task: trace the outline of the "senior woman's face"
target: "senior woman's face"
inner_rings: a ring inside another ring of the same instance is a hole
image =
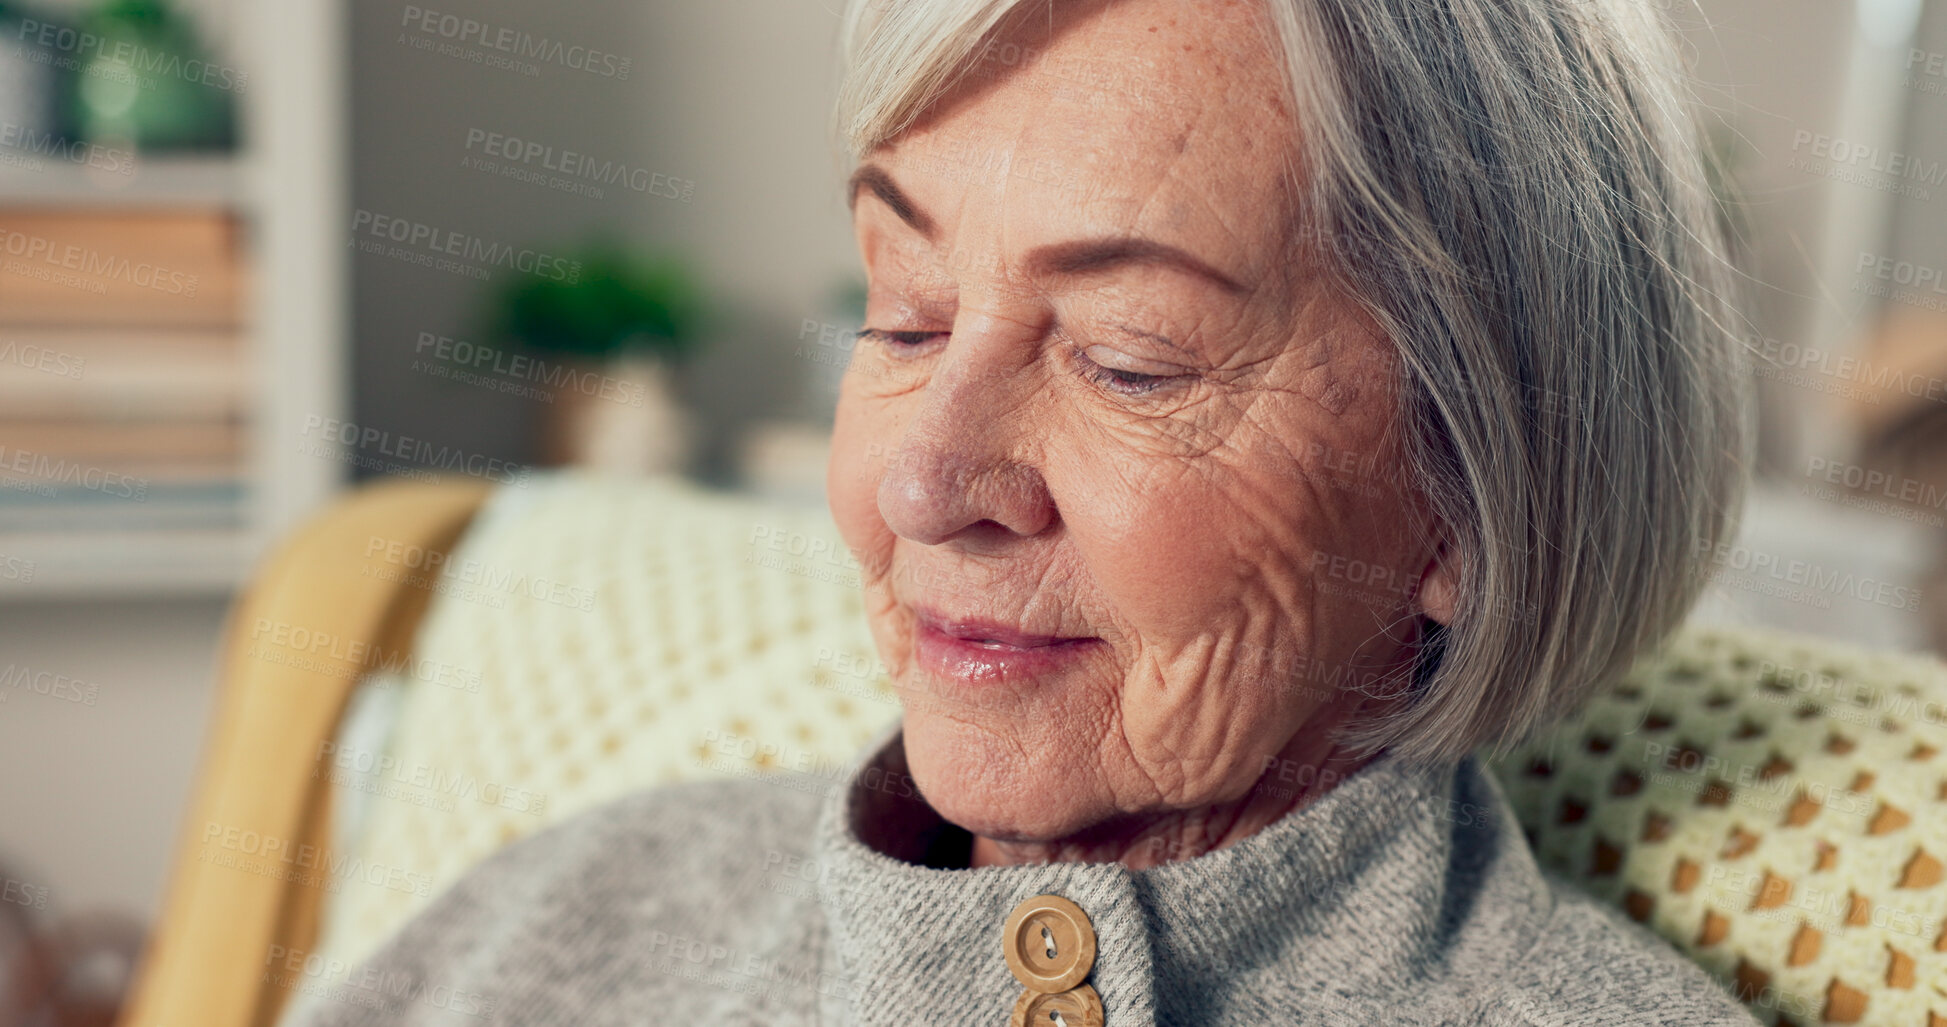
[[[1225,803],[1251,794],[1271,759],[1351,710],[1335,685],[1400,667],[1421,612],[1445,619],[1437,549],[1422,507],[1399,485],[1390,348],[1342,297],[1294,259],[1282,159],[1296,145],[1262,14],[1252,4],[1186,5],[1170,0],[1065,5],[1051,39],[1045,22],[993,50],[978,77],[863,162],[854,223],[870,282],[866,326],[841,392],[829,491],[837,523],[867,571],[869,619],[883,656],[905,695],[906,751],[918,785],[944,817],[986,838],[1037,841],[1071,838],[1132,818]]]

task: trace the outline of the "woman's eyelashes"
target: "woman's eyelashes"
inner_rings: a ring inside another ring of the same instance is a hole
[[[1076,370],[1085,379],[1113,392],[1127,396],[1149,395],[1199,377],[1195,372],[1177,365],[1141,359],[1101,346],[1089,346],[1074,350]],[[895,356],[914,355],[929,343],[951,337],[951,332],[946,330],[893,330],[865,327],[856,333],[859,340],[877,342]]]
[[[1083,374],[1092,381],[1116,391],[1136,395],[1144,394],[1155,391],[1168,381],[1168,377],[1136,373],[1098,365],[1083,358]]]
[[[1138,396],[1152,393],[1197,377],[1195,373],[1179,366],[1139,359],[1103,346],[1089,346],[1076,352],[1078,369],[1084,377],[1112,391],[1125,395]]]
[[[950,335],[945,331],[909,330],[888,330],[866,327],[857,332],[857,337],[862,340],[874,340],[893,348],[911,348],[916,347],[936,337]]]

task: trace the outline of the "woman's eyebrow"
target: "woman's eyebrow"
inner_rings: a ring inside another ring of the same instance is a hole
[[[1215,283],[1230,294],[1246,294],[1250,289],[1189,252],[1168,244],[1137,237],[1112,237],[1047,244],[1028,253],[1028,266],[1037,272],[1054,275],[1079,275],[1107,270],[1119,265],[1144,264],[1170,266]],[[866,162],[852,174],[848,189],[848,205],[855,209],[859,190],[867,190],[884,202],[898,217],[930,242],[935,242],[935,222],[901,190],[884,168]]]
[[[1028,265],[1054,275],[1077,275],[1100,271],[1127,264],[1149,264],[1173,267],[1210,281],[1232,294],[1244,294],[1250,291],[1247,287],[1199,258],[1175,246],[1139,237],[1113,237],[1081,240],[1044,245],[1029,252]]]
[[[848,206],[855,209],[859,189],[864,188],[873,193],[907,224],[930,241],[934,239],[935,225],[931,217],[919,209],[893,181],[889,173],[877,165],[867,163],[861,165],[852,175],[847,188]]]

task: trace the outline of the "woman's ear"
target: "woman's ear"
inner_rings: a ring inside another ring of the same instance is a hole
[[[1455,616],[1458,593],[1458,567],[1453,548],[1447,538],[1442,537],[1421,574],[1416,595],[1420,611],[1430,619],[1444,626],[1450,624]]]

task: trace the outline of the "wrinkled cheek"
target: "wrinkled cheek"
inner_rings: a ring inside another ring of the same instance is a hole
[[[1235,631],[1241,616],[1226,585],[1234,580],[1229,555],[1197,533],[1195,519],[1174,511],[1168,514],[1136,515],[1109,532],[1097,533],[1088,562],[1092,579],[1114,609],[1120,632],[1126,634],[1122,707],[1131,742],[1142,749],[1191,743],[1212,729],[1215,713],[1225,702],[1226,682],[1212,673],[1211,644]]]
[[[827,496],[833,518],[843,540],[861,566],[862,600],[883,661],[895,670],[905,663],[903,632],[895,630],[890,574],[895,538],[878,507],[878,488],[886,469],[888,432],[883,429],[872,403],[841,397],[834,426],[831,460],[827,472]]]
[[[1261,770],[1262,756],[1280,748],[1306,710],[1298,709],[1278,669],[1292,666],[1296,650],[1309,648],[1309,580],[1289,550],[1300,543],[1288,527],[1258,525],[1238,496],[1194,491],[1155,495],[1153,505],[1137,509],[1111,531],[1091,533],[1090,573],[1135,641],[1133,662],[1126,668],[1119,701],[1123,730],[1135,759],[1167,778],[1173,770],[1187,791],[1212,794],[1247,786]]]
[[[1301,543],[1285,526],[1257,524],[1257,518],[1273,514],[1222,490],[1149,488],[1130,490],[1142,500],[1106,510],[1092,525],[1069,518],[1093,581],[1111,602],[1126,629],[1138,635],[1144,649],[1163,666],[1180,665],[1184,674],[1208,665],[1206,654],[1240,638],[1267,645],[1278,624],[1302,606],[1304,581],[1289,550]]]
[[[871,403],[846,397],[839,402],[834,427],[831,458],[827,472],[827,492],[833,518],[846,544],[872,577],[884,573],[893,537],[879,510],[877,500],[879,484],[886,471],[889,432],[881,431]]]

